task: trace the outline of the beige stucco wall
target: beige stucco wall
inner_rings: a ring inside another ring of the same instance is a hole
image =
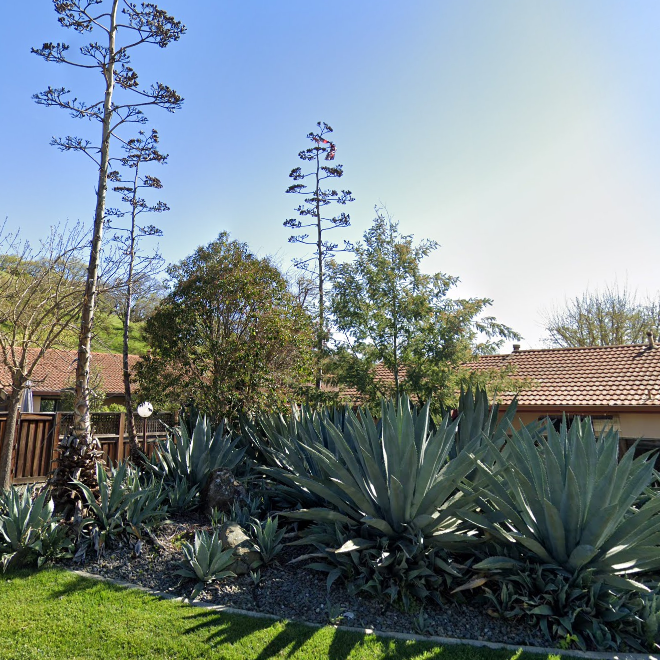
[[[620,437],[635,439],[641,438],[652,439],[660,439],[660,414],[656,413],[617,413],[612,416],[618,420],[620,431]],[[518,428],[523,425],[533,422],[543,416],[540,412],[521,412],[517,416],[514,426]]]

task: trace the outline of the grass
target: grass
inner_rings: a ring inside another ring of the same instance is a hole
[[[411,642],[338,631],[331,627],[319,629],[286,622],[277,622],[209,611],[159,599],[139,592],[80,577],[59,568],[34,572],[22,571],[0,577],[0,659],[5,660],[94,660],[128,660],[152,658],[186,660],[204,659],[241,660],[267,660],[273,657],[300,660],[483,660],[555,660],[557,655],[536,655],[461,646],[440,647],[426,642]]]

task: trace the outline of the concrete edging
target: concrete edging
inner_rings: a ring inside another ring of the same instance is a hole
[[[429,642],[441,645],[466,645],[476,647],[483,647],[495,650],[510,650],[516,652],[520,649],[528,653],[561,655],[594,660],[660,660],[660,655],[636,653],[603,653],[590,651],[566,650],[551,648],[515,645],[503,643],[435,636],[427,636],[410,633],[404,633],[340,625],[333,625],[336,630],[410,641]],[[135,590],[163,599],[181,603],[194,607],[220,612],[276,621],[290,621],[297,624],[319,629],[330,625],[283,618],[277,615],[240,609],[222,605],[210,605],[189,600],[183,597],[177,596],[124,581],[80,570],[70,570],[70,572],[82,577],[108,583],[128,589]]]

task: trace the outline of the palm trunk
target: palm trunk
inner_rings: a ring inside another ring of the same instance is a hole
[[[114,73],[116,22],[119,0],[113,0],[108,45],[108,63],[105,69],[106,89],[105,94],[101,149],[94,227],[83,305],[75,381],[75,397],[73,434],[64,438],[58,447],[60,454],[59,464],[52,477],[53,497],[59,510],[68,511],[77,497],[76,491],[71,488],[70,482],[75,479],[87,484],[95,493],[97,489],[96,464],[102,457],[101,445],[92,434],[90,410],[90,392],[89,385],[92,331],[97,293],[97,287],[104,222],[111,133],[111,121],[113,116],[112,99],[114,88]]]

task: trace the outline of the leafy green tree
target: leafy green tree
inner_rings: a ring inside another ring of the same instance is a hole
[[[316,388],[321,389],[324,349],[328,334],[327,330],[325,293],[326,285],[325,269],[329,261],[336,253],[350,248],[350,244],[345,241],[341,251],[338,243],[324,238],[324,234],[330,230],[350,226],[350,215],[342,211],[336,216],[326,216],[326,207],[334,203],[341,205],[354,201],[350,190],[339,191],[332,188],[324,188],[324,181],[343,177],[343,165],[322,165],[322,161],[334,161],[336,146],[326,136],[334,130],[324,122],[317,122],[319,132],[311,132],[306,136],[314,145],[298,153],[300,159],[311,164],[311,171],[303,173],[301,167],[293,168],[289,175],[296,183],[289,186],[285,193],[304,195],[304,202],[295,209],[301,218],[286,219],[284,226],[297,230],[310,230],[312,234],[306,233],[293,234],[288,242],[314,246],[313,256],[294,260],[294,264],[316,280],[318,294],[316,298],[317,327],[316,340],[317,359]],[[309,177],[312,183],[310,187],[300,182]]]
[[[90,412],[90,389],[89,384],[93,323],[97,300],[103,232],[106,219],[106,196],[111,166],[111,143],[117,140],[124,143],[128,137],[121,132],[134,123],[145,124],[144,108],[157,106],[172,112],[180,108],[183,100],[173,89],[159,82],[148,87],[141,86],[136,72],[131,65],[132,50],[148,43],[163,48],[178,40],[185,33],[185,26],[153,3],[136,4],[127,0],[54,0],[53,4],[60,25],[82,35],[94,34],[100,36],[79,47],[80,57],[71,57],[68,44],[48,42],[31,51],[46,61],[97,72],[100,83],[98,96],[90,102],[70,97],[70,91],[63,87],[49,87],[33,97],[38,104],[66,110],[72,118],[97,122],[101,127],[96,139],[74,136],[53,139],[51,143],[62,151],[83,153],[93,161],[98,169],[95,212],[85,292],[82,307],[75,386],[76,397],[73,436],[65,438],[60,445],[60,461],[51,481],[54,486],[54,497],[59,509],[69,509],[76,495],[69,486],[74,477],[96,489],[96,459],[101,455],[99,442],[92,436]]]
[[[216,417],[234,417],[237,413],[279,407],[290,402],[297,388],[312,377],[311,369],[313,332],[312,320],[288,290],[287,281],[269,259],[253,256],[246,244],[231,240],[225,231],[216,240],[200,248],[181,262],[168,268],[171,290],[145,324],[145,331],[154,352],[137,366],[137,373],[141,395],[162,407],[192,403],[200,410]]]
[[[364,234],[364,242],[355,245],[353,262],[333,263],[330,270],[332,285],[330,303],[336,330],[344,335],[335,359],[335,367],[340,383],[354,387],[368,399],[378,396],[399,396],[405,392],[423,401],[433,398],[438,406],[455,398],[459,383],[460,365],[477,353],[495,352],[504,339],[519,338],[514,331],[482,313],[493,302],[487,298],[455,299],[447,297],[459,278],[442,273],[427,274],[421,271],[421,263],[438,245],[428,239],[415,244],[411,235],[401,235],[397,222],[378,210],[372,225]],[[381,364],[394,375],[393,385],[373,376],[376,364]]]
[[[566,301],[563,307],[554,310],[545,317],[545,328],[547,333],[546,342],[549,346],[559,347],[603,346],[610,345],[638,344],[644,342],[649,331],[657,335],[660,325],[660,303],[652,300],[640,301],[635,293],[630,291],[625,285],[621,288],[616,283],[612,286],[606,286],[604,290],[586,291],[582,295]]]

